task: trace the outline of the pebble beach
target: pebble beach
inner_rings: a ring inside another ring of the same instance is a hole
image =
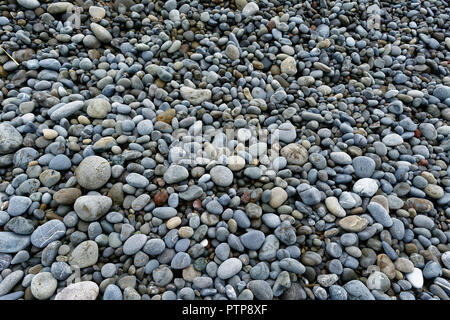
[[[450,9],[448,1],[284,0],[108,0],[102,1],[0,0],[0,300],[450,300],[450,285]]]

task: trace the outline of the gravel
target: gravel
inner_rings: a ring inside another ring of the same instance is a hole
[[[448,300],[450,270],[449,239],[450,196],[449,141],[450,98],[448,9],[443,1],[411,2],[401,5],[382,2],[236,0],[232,2],[119,0],[106,3],[21,0],[1,4],[0,30],[3,50],[0,63],[0,300],[104,299],[111,300]],[[78,26],[77,12],[83,10]]]

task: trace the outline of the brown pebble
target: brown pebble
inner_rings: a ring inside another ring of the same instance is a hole
[[[165,204],[167,202],[169,195],[168,197],[168,192],[164,189],[160,191],[154,196],[154,201],[157,206],[161,206]]]

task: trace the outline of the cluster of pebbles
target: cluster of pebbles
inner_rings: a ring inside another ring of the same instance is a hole
[[[227,0],[135,0],[58,2],[43,0],[4,0],[0,2],[0,40],[3,50],[0,60],[0,299],[207,300],[356,300],[448,300],[450,295],[450,172],[449,163],[450,137],[450,40],[448,3],[442,0],[373,2],[366,0]]]

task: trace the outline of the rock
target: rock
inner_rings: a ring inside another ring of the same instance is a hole
[[[0,125],[0,154],[7,154],[12,153],[18,149],[22,145],[23,139],[21,135],[17,130],[17,129],[8,123],[2,122]]]
[[[383,273],[378,271],[373,271],[375,272],[371,273],[367,280],[367,288],[370,290],[378,290],[384,292],[386,292],[390,287],[390,281],[388,277]]]
[[[285,258],[280,261],[280,267],[286,271],[294,273],[298,275],[301,275],[305,273],[306,269],[304,265],[298,261],[292,258]]]
[[[94,22],[90,24],[90,28],[94,34],[97,39],[103,43],[110,43],[112,39],[112,36],[108,30],[102,26]]]
[[[196,105],[200,105],[202,102],[210,100],[212,95],[211,90],[207,89],[194,89],[190,87],[185,86],[181,86],[180,93],[183,98],[183,99],[188,100],[191,104]]]
[[[103,295],[103,300],[123,300],[123,296],[121,291],[119,287],[113,284],[109,284],[106,288]]]
[[[5,277],[3,279],[0,283],[0,297],[5,295],[9,293],[19,282],[23,277],[25,273],[21,270],[17,270],[12,272]]]
[[[51,120],[56,121],[60,121],[61,119],[70,117],[73,114],[82,109],[84,105],[84,101],[73,101],[62,106],[52,112],[50,116]]]
[[[110,103],[106,100],[105,99],[95,98],[96,99],[91,99],[87,107],[87,113],[90,117],[98,119],[105,119],[109,112],[111,112],[111,107]],[[92,5],[89,10],[91,11]],[[104,8],[99,8],[103,9],[104,12]]]
[[[190,265],[191,263],[191,258],[188,253],[182,252],[178,252],[174,257],[171,262],[171,266],[172,268],[177,270],[184,269]]]
[[[346,212],[339,203],[339,200],[335,197],[329,197],[325,199],[325,204],[327,208],[331,213],[337,217],[341,218],[346,216]]]
[[[245,5],[245,6],[242,10],[242,14],[246,16],[246,17],[250,17],[254,15],[259,9],[258,5],[254,2],[250,2]]]
[[[21,5],[23,7],[27,9],[34,9],[38,8],[41,4],[36,0],[17,0],[17,3]]]
[[[108,161],[102,157],[96,156],[89,156],[82,161],[78,166],[75,172],[75,175],[80,186],[89,190],[95,190],[101,187],[106,184],[111,176],[111,167]]]
[[[338,225],[343,229],[346,231],[353,232],[359,232],[363,230],[367,227],[368,223],[369,222],[365,219],[355,215],[350,215],[352,216],[347,216],[339,220]]]
[[[99,252],[97,243],[91,240],[87,240],[79,244],[71,253],[69,257],[69,264],[72,266],[78,266],[79,268],[83,268],[97,264]]]
[[[29,235],[22,235],[16,234],[12,232],[8,232],[2,231],[4,232],[0,232],[0,253],[15,253],[28,247],[31,243]]]
[[[93,21],[96,22],[100,21],[103,17],[105,17],[106,12],[104,8],[97,6],[90,6],[89,9],[89,13],[92,18]]]
[[[308,152],[304,147],[299,144],[295,143],[291,143],[282,148],[280,152],[282,156],[286,158],[288,164],[296,165],[300,165],[300,166],[304,164],[308,161],[308,156],[309,158]]]
[[[35,246],[39,248],[43,248],[47,246],[51,242],[61,239],[65,235],[66,231],[66,227],[63,222],[56,219],[47,222],[40,226],[32,233],[31,238],[31,243]]]
[[[77,198],[81,197],[82,193],[78,188],[65,188],[59,190],[53,194],[53,198],[58,204],[67,205],[73,204],[77,199]]]
[[[218,165],[213,167],[210,171],[211,178],[213,182],[217,185],[221,187],[226,187],[230,186],[233,182],[233,178],[234,178],[232,171],[228,168],[224,166]]]
[[[411,284],[414,288],[420,289],[422,288],[424,283],[424,279],[422,273],[422,271],[418,268],[414,268],[413,272],[409,273],[406,274],[406,278]]]
[[[292,57],[287,57],[287,58],[283,60],[280,66],[281,71],[282,73],[286,73],[289,76],[295,75],[297,72],[296,64],[296,60]]]
[[[357,280],[352,280],[348,282],[343,286],[347,293],[350,300],[375,300],[374,296],[372,294],[369,290],[361,281]]]
[[[247,286],[258,300],[272,300],[273,298],[273,294],[272,289],[266,281],[262,280],[253,280],[249,281]]]
[[[99,293],[99,289],[98,285],[94,282],[90,281],[82,281],[70,285],[66,287],[60,292],[55,296],[55,300],[95,300]]]
[[[265,237],[264,233],[258,230],[252,230],[240,236],[240,239],[242,243],[247,249],[252,250],[259,250],[263,243],[264,243]]]
[[[352,165],[355,170],[355,175],[360,178],[367,178],[371,177],[376,167],[375,161],[371,158],[364,156],[358,156],[360,157],[355,157],[352,162]]]
[[[240,58],[240,54],[238,48],[236,46],[232,45],[228,45],[225,50],[226,55],[232,60],[236,60]]]
[[[288,195],[285,190],[279,187],[276,187],[271,190],[271,196],[270,201],[269,203],[271,207],[275,208],[275,209],[279,207],[287,200],[288,196]]]
[[[133,255],[143,248],[147,241],[147,236],[143,234],[135,234],[128,238],[125,242],[123,246],[123,253],[127,255]]]
[[[31,282],[31,292],[34,298],[41,300],[46,300],[50,298],[54,293],[57,287],[57,281],[50,272],[41,272],[34,276]]]
[[[187,179],[189,177],[189,173],[187,169],[185,167],[178,165],[171,165],[165,172],[163,177],[165,182],[169,184],[172,184],[180,182]]]
[[[10,216],[18,216],[23,214],[27,211],[33,201],[30,198],[22,196],[14,196],[9,200],[8,209],[7,211]]]
[[[380,223],[385,227],[391,227],[393,223],[393,222],[389,214],[383,206],[376,202],[372,201],[372,203],[371,201],[367,207],[367,208],[372,216],[375,220],[376,221]]]
[[[393,133],[385,136],[382,140],[382,141],[386,146],[393,147],[400,145],[404,142],[402,137],[399,135],[395,133]]]
[[[363,197],[371,197],[377,192],[378,188],[378,184],[377,180],[369,178],[363,178],[358,180],[357,180],[355,184],[353,186],[353,192],[354,192]]]
[[[230,258],[221,263],[217,271],[217,276],[221,279],[225,280],[230,278],[235,275],[240,271],[242,267],[242,263],[239,259],[235,258]]]
[[[81,196],[76,200],[74,205],[74,209],[77,214],[79,218],[87,222],[89,222],[97,220],[107,213],[112,205],[112,201],[111,198],[104,196],[89,195],[87,196]]]

